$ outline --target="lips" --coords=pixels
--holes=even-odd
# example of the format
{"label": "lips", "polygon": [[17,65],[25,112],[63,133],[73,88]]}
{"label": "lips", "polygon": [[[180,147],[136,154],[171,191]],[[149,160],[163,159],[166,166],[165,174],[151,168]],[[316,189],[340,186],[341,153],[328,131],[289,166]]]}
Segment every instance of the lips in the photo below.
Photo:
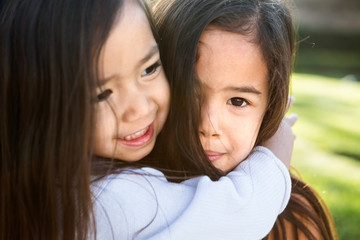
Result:
{"label": "lips", "polygon": [[221,158],[225,153],[216,152],[208,150],[205,150],[205,152],[211,162],[213,162]]}
{"label": "lips", "polygon": [[154,132],[154,128],[152,123],[151,125],[134,133],[121,138],[117,138],[118,141],[125,145],[134,147],[138,147],[146,145],[152,138]]}

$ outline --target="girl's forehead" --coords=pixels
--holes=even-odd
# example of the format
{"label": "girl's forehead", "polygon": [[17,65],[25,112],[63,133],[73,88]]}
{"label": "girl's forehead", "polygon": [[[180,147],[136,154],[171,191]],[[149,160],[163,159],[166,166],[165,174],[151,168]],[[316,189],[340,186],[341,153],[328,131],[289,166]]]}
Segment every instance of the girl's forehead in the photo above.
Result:
{"label": "girl's forehead", "polygon": [[216,49],[220,48],[222,51],[225,50],[231,51],[236,50],[244,51],[246,47],[250,50],[247,46],[252,46],[260,49],[261,51],[260,44],[254,39],[256,38],[255,33],[246,34],[225,30],[221,28],[214,26],[209,25],[204,31],[201,36],[199,40],[199,49],[203,47],[204,48],[209,48],[209,45],[211,45],[211,48]]}
{"label": "girl's forehead", "polygon": [[209,31],[205,31],[201,37],[201,44],[199,44],[199,58],[196,64],[197,75],[202,84],[215,93],[221,91],[225,91],[225,92],[242,89],[242,91],[251,92],[248,90],[257,89],[258,92],[267,93],[268,75],[268,70],[261,51],[260,47],[256,44],[249,42],[247,37],[237,33],[228,32],[222,30],[217,29]]}
{"label": "girl's forehead", "polygon": [[259,45],[251,41],[248,36],[237,33],[230,32],[226,31],[216,28],[204,31],[200,38],[200,41],[198,47],[198,57],[204,62],[208,62],[209,64],[215,60],[223,59],[224,60],[217,63],[218,64],[228,64],[233,65],[237,63],[233,61],[230,61],[229,56],[233,59],[237,59],[241,60],[245,58],[253,59],[256,58],[260,61],[264,60],[263,56],[262,51]]}
{"label": "girl's forehead", "polygon": [[122,13],[115,23],[111,32],[102,50],[102,56],[100,59],[100,66],[103,78],[120,77],[125,77],[140,68],[149,58],[149,54],[154,55],[158,53],[158,49],[147,17],[142,7],[132,1],[126,1]]}

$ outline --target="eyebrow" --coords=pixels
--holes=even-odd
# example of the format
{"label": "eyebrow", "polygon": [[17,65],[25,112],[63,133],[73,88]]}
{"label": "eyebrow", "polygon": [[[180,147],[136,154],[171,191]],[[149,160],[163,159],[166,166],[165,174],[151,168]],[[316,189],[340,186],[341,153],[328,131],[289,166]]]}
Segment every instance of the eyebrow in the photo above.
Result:
{"label": "eyebrow", "polygon": [[145,56],[139,61],[138,66],[140,66],[147,62],[150,59],[156,54],[159,52],[158,45],[156,44],[154,45],[153,45]]}
{"label": "eyebrow", "polygon": [[228,91],[234,91],[238,92],[253,93],[258,95],[262,94],[261,92],[254,87],[252,86],[245,86],[239,87],[229,86],[231,87],[227,87],[223,90]]}
{"label": "eyebrow", "polygon": [[[145,63],[150,59],[156,54],[159,52],[158,45],[156,44],[151,47],[146,55],[141,59],[139,61],[137,65],[137,67],[139,67]],[[116,75],[112,75],[112,76],[106,78],[100,79],[99,84],[100,87],[104,85],[109,81],[118,77]]]}

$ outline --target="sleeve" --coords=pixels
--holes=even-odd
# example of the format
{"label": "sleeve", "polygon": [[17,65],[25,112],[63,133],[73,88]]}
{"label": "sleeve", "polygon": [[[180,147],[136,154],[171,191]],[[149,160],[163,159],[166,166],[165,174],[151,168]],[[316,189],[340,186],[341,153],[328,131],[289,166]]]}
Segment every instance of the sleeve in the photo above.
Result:
{"label": "sleeve", "polygon": [[[212,181],[207,177],[201,177],[189,180],[183,183],[193,186],[194,190],[193,198],[187,207],[176,220],[171,225],[169,231],[173,239],[260,239],[266,236],[271,230],[278,216],[285,208],[289,200],[291,191],[291,181],[289,172],[285,165],[269,150],[264,147],[256,147],[250,156],[245,160],[235,169],[226,176],[217,181]],[[150,239],[162,239],[164,232]]]}
{"label": "sleeve", "polygon": [[[126,180],[114,181],[106,186],[106,190],[98,198],[95,202],[95,210],[98,201],[102,203],[100,208],[94,212],[98,233],[108,235],[111,228],[111,239],[154,239],[158,240],[203,239],[215,240],[222,239],[260,239],[266,236],[275,222],[277,217],[285,208],[290,197],[291,187],[291,182],[288,170],[282,162],[269,150],[263,147],[256,147],[249,157],[231,172],[217,181],[213,181],[206,176],[190,179],[179,184],[167,182],[164,176],[155,170],[150,168],[142,169],[149,175],[145,177],[136,175],[128,176]],[[106,225],[100,218],[106,213]]]}

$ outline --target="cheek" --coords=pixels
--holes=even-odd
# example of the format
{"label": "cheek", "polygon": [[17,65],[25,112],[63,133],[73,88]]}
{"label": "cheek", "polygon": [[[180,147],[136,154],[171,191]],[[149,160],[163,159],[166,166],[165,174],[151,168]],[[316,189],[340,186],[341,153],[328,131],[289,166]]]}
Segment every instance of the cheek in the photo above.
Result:
{"label": "cheek", "polygon": [[99,156],[106,157],[112,157],[113,151],[115,146],[113,140],[116,134],[116,118],[110,108],[106,107],[105,108],[106,104],[104,104],[97,109],[96,110],[96,114],[95,118],[96,120],[95,127],[94,132],[95,130],[95,146],[94,153]]}
{"label": "cheek", "polygon": [[96,108],[96,113],[95,120],[96,118],[95,129],[95,133],[96,141],[99,142],[99,140],[103,140],[112,135],[115,133],[116,118],[110,109],[111,108],[102,106],[97,109]]}
{"label": "cheek", "polygon": [[264,113],[260,112],[257,116],[256,115],[253,119],[251,126],[248,128],[251,129],[251,142],[253,148],[256,141],[263,119]]}
{"label": "cheek", "polygon": [[242,122],[237,125],[236,129],[232,128],[231,127],[229,135],[230,134],[232,135],[233,149],[235,151],[236,151],[240,158],[244,158],[250,153],[253,148],[257,138],[262,121],[262,115],[254,115],[253,117],[249,118],[245,121]]}
{"label": "cheek", "polygon": [[170,90],[168,82],[164,74],[162,74],[160,81],[153,88],[154,90],[152,95],[153,95],[154,100],[158,106],[158,108],[162,115],[164,115],[166,119],[169,109],[170,101]]}

